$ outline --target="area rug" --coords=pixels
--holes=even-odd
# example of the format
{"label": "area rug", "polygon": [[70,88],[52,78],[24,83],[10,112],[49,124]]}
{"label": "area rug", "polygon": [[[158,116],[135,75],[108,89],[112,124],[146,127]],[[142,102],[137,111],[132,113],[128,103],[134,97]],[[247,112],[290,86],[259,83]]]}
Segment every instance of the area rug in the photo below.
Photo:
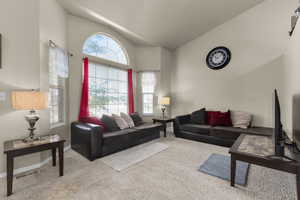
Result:
{"label": "area rug", "polygon": [[[230,170],[231,164],[231,160],[230,156],[227,156],[219,154],[213,154],[200,166],[199,171],[200,171],[207,174],[220,178],[224,180],[229,180],[230,182],[230,174],[231,176]],[[249,168],[249,164],[241,161],[237,161],[236,168],[236,172],[235,183],[244,186],[247,184],[247,180]]]}
{"label": "area rug", "polygon": [[131,166],[136,164],[168,148],[168,145],[158,142],[150,143],[148,143],[136,146],[126,150],[105,157],[101,159],[105,164],[111,167],[117,171],[121,171],[130,167]]}

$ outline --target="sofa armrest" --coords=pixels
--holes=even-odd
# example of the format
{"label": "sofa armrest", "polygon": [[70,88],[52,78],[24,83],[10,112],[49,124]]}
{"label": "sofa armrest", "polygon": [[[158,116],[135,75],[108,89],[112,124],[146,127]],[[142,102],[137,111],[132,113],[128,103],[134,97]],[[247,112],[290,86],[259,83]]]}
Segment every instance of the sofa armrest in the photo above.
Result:
{"label": "sofa armrest", "polygon": [[189,115],[181,115],[183,116],[179,116],[175,117],[174,124],[173,122],[174,133],[176,137],[181,137],[182,133],[181,135],[181,125],[185,124],[190,123],[191,119],[191,116]]}
{"label": "sofa armrest", "polygon": [[85,157],[92,161],[93,160],[98,157],[102,155],[103,128],[102,127],[98,125],[85,123],[77,122],[73,122],[71,125],[71,148],[81,154]]}

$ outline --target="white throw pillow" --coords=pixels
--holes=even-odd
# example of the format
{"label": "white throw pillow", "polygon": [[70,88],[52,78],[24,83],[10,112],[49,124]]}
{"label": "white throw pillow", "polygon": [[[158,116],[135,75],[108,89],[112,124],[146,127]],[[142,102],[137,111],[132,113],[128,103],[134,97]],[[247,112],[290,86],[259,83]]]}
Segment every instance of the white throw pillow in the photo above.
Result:
{"label": "white throw pillow", "polygon": [[248,128],[251,122],[252,118],[251,114],[246,112],[240,111],[231,111],[231,118],[233,126],[234,127],[246,129]]}
{"label": "white throw pillow", "polygon": [[121,112],[120,115],[122,118],[123,119],[124,119],[130,128],[136,127],[135,126],[135,125],[132,119],[128,114]]}
{"label": "white throw pillow", "polygon": [[125,120],[119,116],[115,114],[112,114],[112,116],[114,119],[116,123],[121,130],[124,129],[129,128],[129,126]]}

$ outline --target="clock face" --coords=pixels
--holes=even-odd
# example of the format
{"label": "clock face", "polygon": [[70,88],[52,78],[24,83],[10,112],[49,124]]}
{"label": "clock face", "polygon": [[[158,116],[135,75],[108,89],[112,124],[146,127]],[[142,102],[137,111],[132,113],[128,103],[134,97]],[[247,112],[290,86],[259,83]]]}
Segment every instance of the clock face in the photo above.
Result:
{"label": "clock face", "polygon": [[224,68],[230,61],[231,57],[231,53],[229,49],[225,47],[217,47],[213,49],[208,53],[208,54],[206,58],[206,62],[209,68],[216,70]]}

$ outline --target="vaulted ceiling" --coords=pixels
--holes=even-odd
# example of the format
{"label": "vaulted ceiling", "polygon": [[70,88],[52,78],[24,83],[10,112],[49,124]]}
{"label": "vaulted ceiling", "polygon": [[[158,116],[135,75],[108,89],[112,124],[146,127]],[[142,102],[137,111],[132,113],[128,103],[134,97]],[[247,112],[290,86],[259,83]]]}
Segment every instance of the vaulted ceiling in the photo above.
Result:
{"label": "vaulted ceiling", "polygon": [[110,26],[137,44],[145,44],[160,45],[170,49],[174,49],[179,46],[203,34],[217,26],[229,20],[248,9],[262,2],[264,0],[58,0],[65,9],[71,14],[89,19],[96,22]]}

